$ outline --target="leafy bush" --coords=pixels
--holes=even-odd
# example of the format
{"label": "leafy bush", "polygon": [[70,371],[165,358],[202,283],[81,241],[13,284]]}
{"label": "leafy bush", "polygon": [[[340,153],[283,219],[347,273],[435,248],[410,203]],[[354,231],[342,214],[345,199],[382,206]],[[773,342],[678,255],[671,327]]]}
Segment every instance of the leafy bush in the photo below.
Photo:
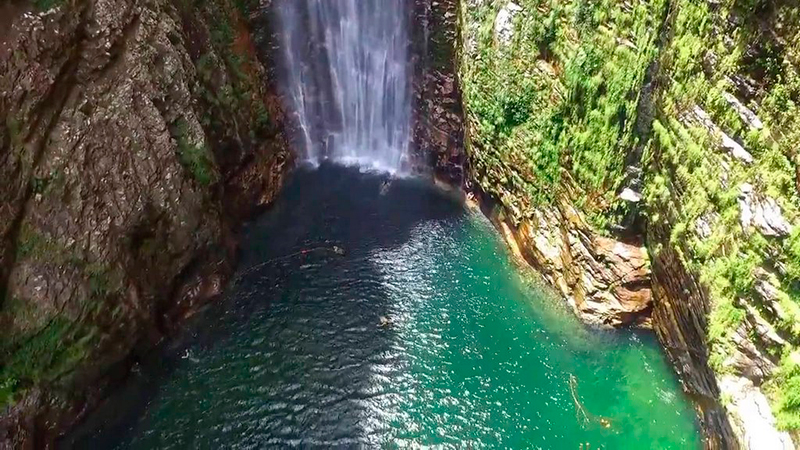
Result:
{"label": "leafy bush", "polygon": [[[756,41],[772,38],[748,27],[758,25],[744,18],[745,27],[735,27],[728,20],[733,9],[755,6],[760,0],[732,0],[711,8],[708,3],[679,0],[672,4],[674,35],[660,54],[661,83],[657,97],[657,107],[646,179],[647,209],[651,216],[666,216],[673,233],[670,244],[682,255],[683,262],[709,288],[711,307],[708,328],[712,367],[718,372],[729,370],[723,364],[736,349],[732,336],[745,317],[746,307],[758,309],[792,343],[767,349],[772,354],[790,353],[800,338],[800,308],[797,303],[800,272],[800,235],[797,225],[789,238],[766,237],[755,227],[743,228],[741,223],[740,188],[745,182],[753,185],[758,199],[769,196],[776,201],[788,222],[797,224],[799,216],[792,151],[800,140],[800,130],[793,98],[800,92],[800,83],[795,84],[792,65],[781,62],[777,49]],[[784,360],[776,380],[771,381],[773,402],[780,425],[788,430],[800,428],[798,370]],[[690,119],[696,106],[702,108],[718,128],[741,143],[756,159],[749,165],[732,158],[721,147],[718,132]],[[770,316],[772,305],[763,305],[753,286],[766,273],[775,289],[775,294],[781,317]],[[755,111],[766,126],[753,130],[730,103],[729,96],[734,94]],[[750,101],[737,91],[732,82],[743,75],[765,81],[754,95],[764,98]],[[745,8],[735,14],[754,14]],[[699,224],[705,224],[703,234],[698,231]],[[777,72],[782,73],[782,80],[774,79]],[[753,48],[763,52],[744,51]]]}
{"label": "leafy bush", "polygon": [[195,180],[202,185],[207,186],[214,182],[217,176],[215,171],[212,157],[209,150],[204,142],[196,143],[191,143],[188,123],[184,118],[180,118],[172,128],[172,133],[177,142],[178,147],[177,150],[180,162],[192,175]]}
{"label": "leafy bush", "polygon": [[[530,0],[521,3],[522,10],[516,19],[513,43],[505,47],[495,41],[492,32],[498,5],[470,6],[467,11],[469,23],[480,24],[469,38],[475,41],[475,48],[467,46],[462,77],[465,99],[471,126],[471,152],[477,174],[483,188],[504,202],[513,202],[523,217],[531,206],[552,202],[562,182],[562,167],[567,169],[582,198],[577,199],[597,224],[607,222],[604,216],[615,215],[616,192],[624,176],[624,156],[639,144],[635,130],[638,97],[647,68],[656,54],[653,29],[662,10],[660,1],[653,5],[637,4],[632,12],[620,11],[615,2],[543,2]],[[632,52],[594,25],[613,23],[621,34],[630,36],[641,52]]]}
{"label": "leafy bush", "polygon": [[775,381],[777,387],[774,391],[775,398],[774,403],[776,407],[775,413],[779,428],[787,430],[795,430],[800,429],[800,361],[800,354],[787,352],[786,356],[782,359]]}

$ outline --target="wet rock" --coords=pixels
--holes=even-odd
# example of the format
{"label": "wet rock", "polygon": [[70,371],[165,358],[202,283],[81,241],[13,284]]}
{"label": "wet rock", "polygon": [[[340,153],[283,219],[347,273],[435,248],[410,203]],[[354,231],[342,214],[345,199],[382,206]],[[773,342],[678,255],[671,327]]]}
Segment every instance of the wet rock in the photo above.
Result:
{"label": "wet rock", "polygon": [[[432,170],[435,178],[445,183],[459,187],[464,184],[466,171],[466,155],[464,149],[464,128],[461,91],[457,75],[457,63],[454,42],[458,33],[458,0],[444,0],[433,2],[417,0],[415,4],[415,15],[417,19],[412,30],[412,43],[422,63],[415,66],[414,83],[416,106],[412,125],[413,133],[412,153],[416,170],[424,173]],[[450,40],[444,43],[435,38],[443,36]],[[428,32],[432,27],[437,33]]]}

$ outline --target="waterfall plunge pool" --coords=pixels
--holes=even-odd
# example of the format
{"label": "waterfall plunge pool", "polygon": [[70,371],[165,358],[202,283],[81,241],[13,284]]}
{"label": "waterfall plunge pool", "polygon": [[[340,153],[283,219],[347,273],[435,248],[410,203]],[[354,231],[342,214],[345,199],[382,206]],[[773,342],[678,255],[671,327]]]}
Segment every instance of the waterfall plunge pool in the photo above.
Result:
{"label": "waterfall plunge pool", "polygon": [[[248,226],[238,277],[221,300],[190,320],[184,332],[140,367],[126,385],[63,445],[67,447],[128,449],[332,447],[393,448],[439,445],[448,448],[642,449],[697,448],[701,445],[694,415],[652,334],[643,332],[595,330],[583,327],[561,300],[546,295],[511,263],[505,247],[487,220],[417,179],[396,180],[382,190],[384,176],[359,173],[357,169],[323,166],[319,170],[298,170],[273,208]],[[335,245],[346,249],[344,257],[328,251],[302,251]]]}

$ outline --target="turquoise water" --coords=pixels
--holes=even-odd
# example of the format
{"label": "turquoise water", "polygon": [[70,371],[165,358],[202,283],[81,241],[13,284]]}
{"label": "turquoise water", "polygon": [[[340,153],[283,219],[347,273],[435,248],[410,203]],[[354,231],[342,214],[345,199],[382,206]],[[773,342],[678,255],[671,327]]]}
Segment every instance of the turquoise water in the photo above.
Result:
{"label": "turquoise water", "polygon": [[[381,194],[381,177],[326,166],[314,172],[298,171],[275,207],[249,226],[239,276],[224,299],[196,317],[176,342],[142,365],[134,379],[68,444],[75,447],[135,449],[166,448],[255,448],[297,446],[395,448],[440,445],[446,448],[642,449],[699,448],[700,442],[693,412],[651,333],[590,330],[580,324],[560,300],[544,294],[526,271],[515,267],[489,222],[417,180],[396,181]],[[334,244],[347,250],[344,257],[328,251]],[[381,316],[392,322],[381,327]]]}

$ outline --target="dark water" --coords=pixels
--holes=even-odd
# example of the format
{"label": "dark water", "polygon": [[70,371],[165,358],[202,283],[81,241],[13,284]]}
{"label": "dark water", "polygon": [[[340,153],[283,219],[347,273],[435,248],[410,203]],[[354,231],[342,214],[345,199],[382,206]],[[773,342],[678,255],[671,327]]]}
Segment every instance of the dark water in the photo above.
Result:
{"label": "dark water", "polygon": [[[250,225],[239,277],[224,299],[194,319],[183,337],[142,366],[137,377],[66,444],[81,448],[151,449],[156,448],[375,447],[518,448],[576,449],[581,448],[698,448],[699,440],[692,412],[651,334],[586,330],[559,301],[543,294],[510,263],[504,246],[485,220],[417,180],[396,181],[381,195],[381,177],[325,166],[318,171],[298,171],[275,208]],[[306,250],[334,245],[347,249],[345,257],[323,250],[285,257]],[[381,315],[392,319],[391,327],[380,327]]]}

